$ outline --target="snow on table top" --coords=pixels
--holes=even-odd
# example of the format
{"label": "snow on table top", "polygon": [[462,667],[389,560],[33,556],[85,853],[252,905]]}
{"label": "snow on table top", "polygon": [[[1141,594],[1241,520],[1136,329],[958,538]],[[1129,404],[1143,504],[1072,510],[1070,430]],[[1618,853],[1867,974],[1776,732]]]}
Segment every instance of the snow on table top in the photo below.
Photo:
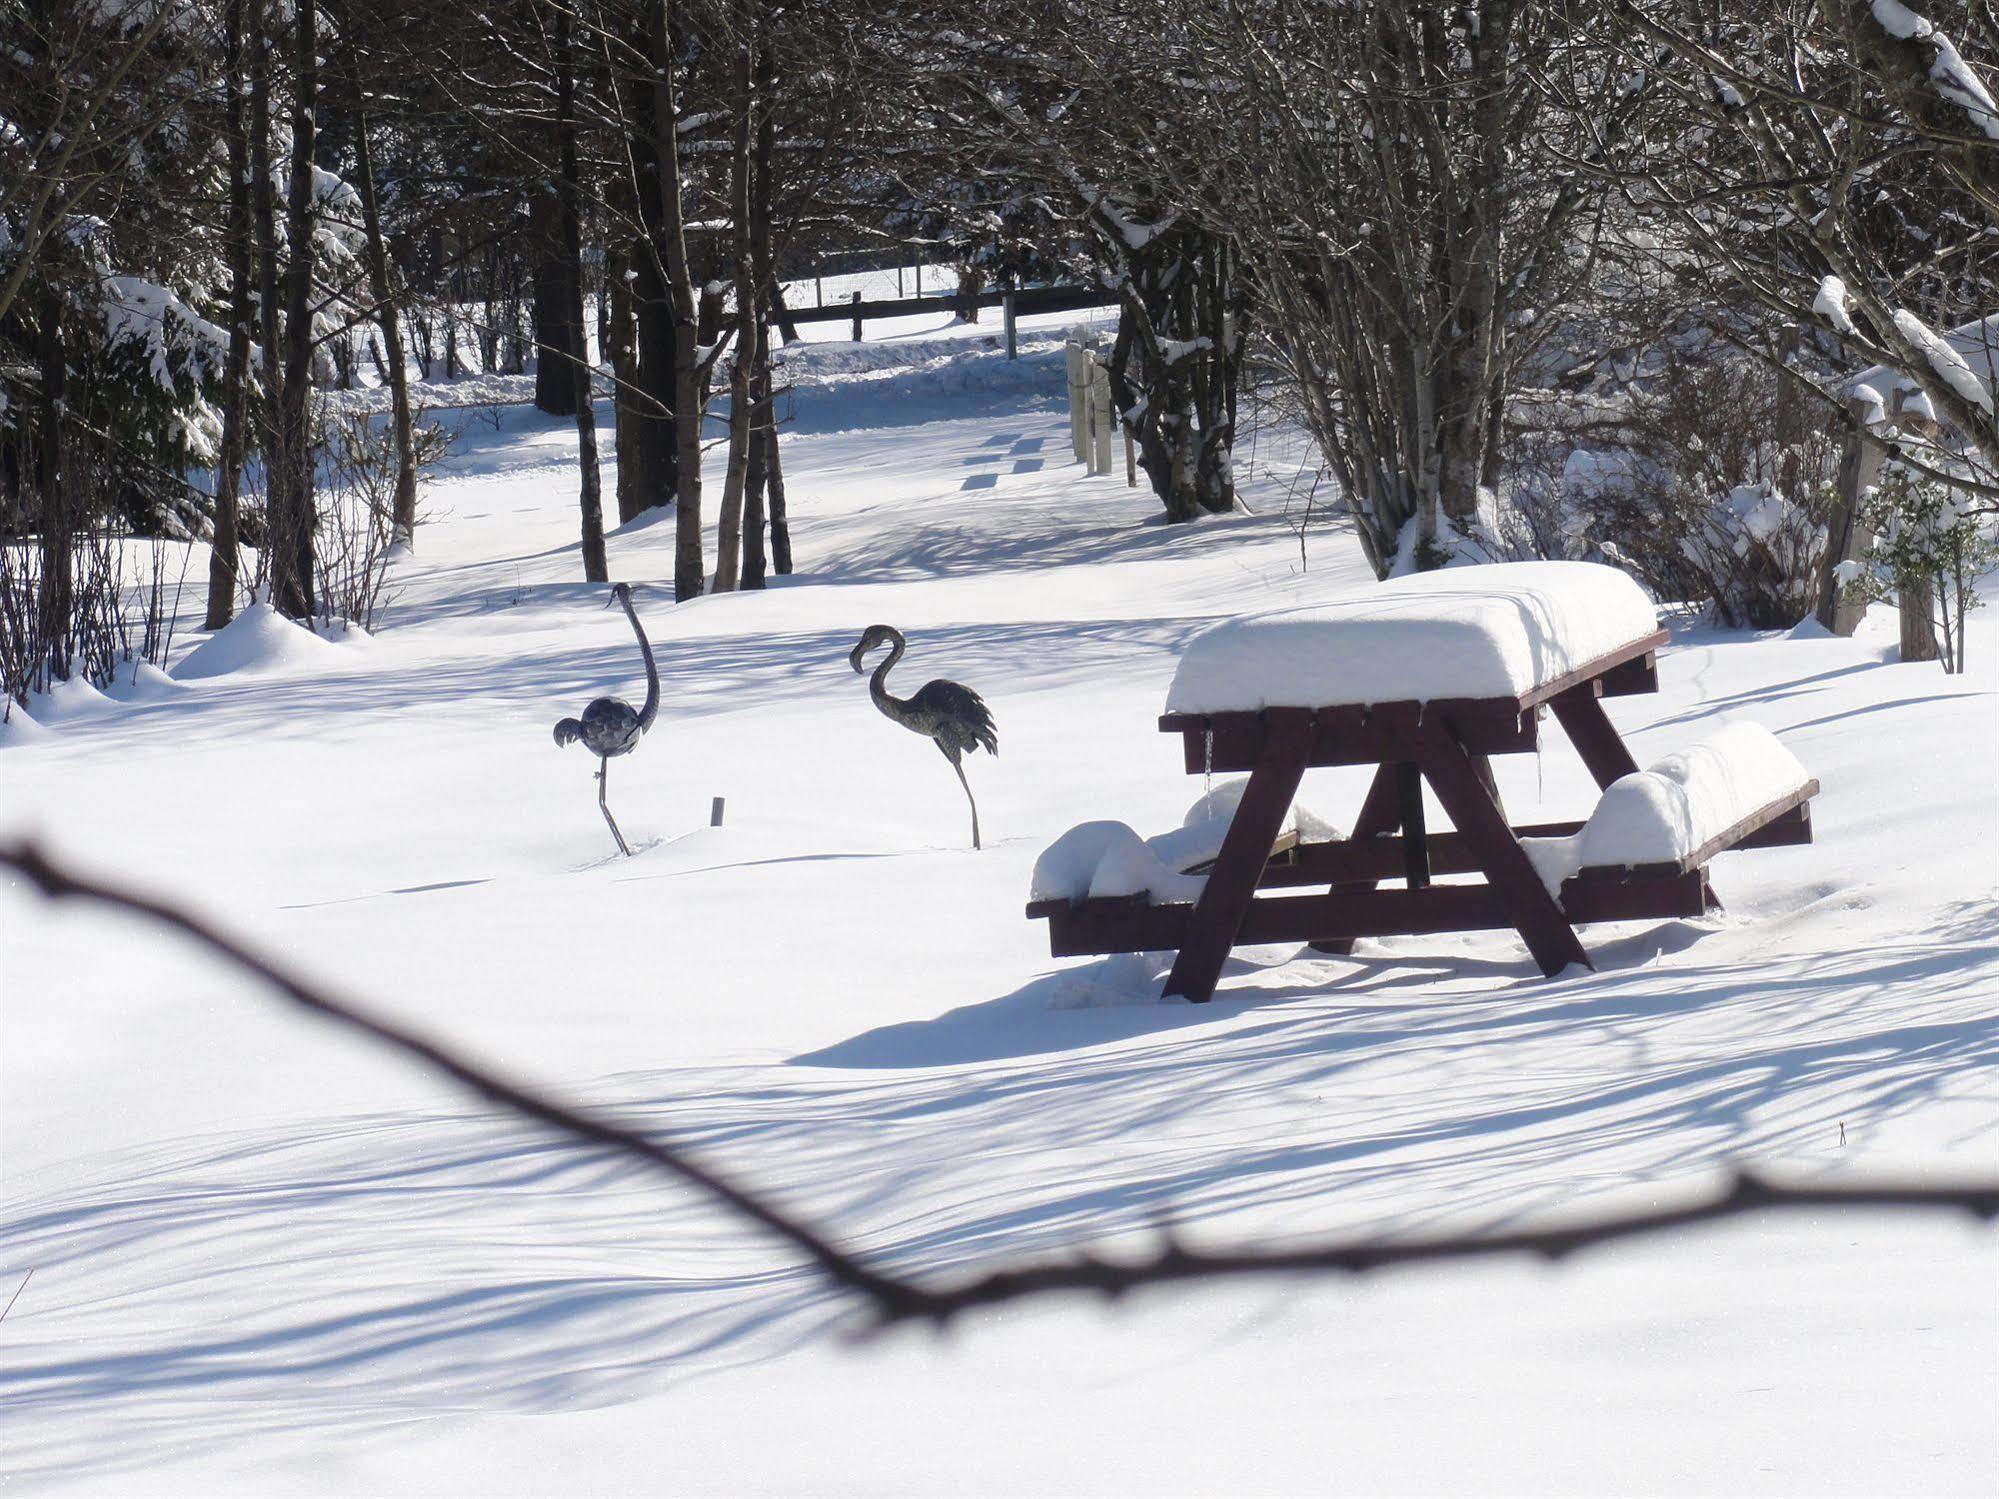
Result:
{"label": "snow on table top", "polygon": [[1551,892],[1578,869],[1677,863],[1767,805],[1804,787],[1811,778],[1796,756],[1761,725],[1740,721],[1727,724],[1704,740],[1665,757],[1646,770],[1621,777],[1606,789],[1584,827],[1571,837],[1523,840],[1530,857]]}
{"label": "snow on table top", "polygon": [[1167,712],[1191,714],[1435,699],[1517,697],[1657,630],[1656,609],[1635,582],[1616,568],[1583,562],[1526,562],[1453,568],[1401,577],[1313,605],[1231,620],[1195,637],[1183,654],[1167,698]]}

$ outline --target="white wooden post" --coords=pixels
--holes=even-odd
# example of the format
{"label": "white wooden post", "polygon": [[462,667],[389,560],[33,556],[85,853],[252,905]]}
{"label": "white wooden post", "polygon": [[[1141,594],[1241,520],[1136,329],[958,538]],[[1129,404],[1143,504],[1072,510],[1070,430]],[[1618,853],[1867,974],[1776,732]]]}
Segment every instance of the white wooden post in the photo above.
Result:
{"label": "white wooden post", "polygon": [[1107,366],[1092,359],[1092,402],[1095,421],[1093,462],[1090,471],[1097,474],[1110,474],[1112,467],[1112,429],[1116,422]]}
{"label": "white wooden post", "polygon": [[1067,340],[1065,352],[1073,456],[1077,462],[1087,462],[1087,388],[1085,375],[1087,354],[1080,342],[1073,337]]}

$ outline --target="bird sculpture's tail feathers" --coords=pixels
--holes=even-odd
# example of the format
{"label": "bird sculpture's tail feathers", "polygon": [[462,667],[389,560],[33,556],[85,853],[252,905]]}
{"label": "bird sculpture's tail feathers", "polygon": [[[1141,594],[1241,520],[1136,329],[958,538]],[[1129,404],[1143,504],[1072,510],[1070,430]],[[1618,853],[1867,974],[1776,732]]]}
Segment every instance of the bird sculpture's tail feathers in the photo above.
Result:
{"label": "bird sculpture's tail feathers", "polygon": [[555,742],[558,746],[566,746],[580,739],[583,734],[583,723],[577,718],[563,718],[554,727],[553,734]]}
{"label": "bird sculpture's tail feathers", "polygon": [[967,695],[971,701],[972,712],[968,716],[969,720],[968,726],[977,744],[990,755],[997,755],[997,738],[996,725],[990,710],[978,694],[967,689]]}

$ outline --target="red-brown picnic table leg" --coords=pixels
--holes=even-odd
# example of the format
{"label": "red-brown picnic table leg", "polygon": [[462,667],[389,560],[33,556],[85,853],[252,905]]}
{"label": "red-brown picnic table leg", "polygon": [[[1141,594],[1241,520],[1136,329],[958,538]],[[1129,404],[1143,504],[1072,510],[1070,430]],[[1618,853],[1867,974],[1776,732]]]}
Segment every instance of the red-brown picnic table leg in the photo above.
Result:
{"label": "red-brown picnic table leg", "polygon": [[1553,697],[1552,704],[1556,717],[1600,788],[1604,789],[1623,776],[1636,773],[1639,768],[1615,726],[1604,711],[1596,682],[1587,682]]}
{"label": "red-brown picnic table leg", "polygon": [[[1390,761],[1379,765],[1348,836],[1348,842],[1394,833],[1401,826],[1401,810],[1398,762]],[[1312,950],[1324,954],[1347,956],[1353,952],[1354,938],[1343,938],[1309,944]],[[1373,890],[1380,882],[1371,880],[1332,886],[1333,893],[1349,890]]]}
{"label": "red-brown picnic table leg", "polygon": [[1407,730],[1412,758],[1418,761],[1449,818],[1460,831],[1544,974],[1552,978],[1571,963],[1594,967],[1563,910],[1548,892],[1492,796],[1478,776],[1468,753],[1445,722],[1420,718]]}
{"label": "red-brown picnic table leg", "polygon": [[1162,991],[1164,996],[1181,995],[1198,1004],[1210,999],[1306,767],[1314,735],[1313,714],[1307,709],[1271,709],[1264,711],[1265,739],[1245,791],[1192,914],[1187,935]]}

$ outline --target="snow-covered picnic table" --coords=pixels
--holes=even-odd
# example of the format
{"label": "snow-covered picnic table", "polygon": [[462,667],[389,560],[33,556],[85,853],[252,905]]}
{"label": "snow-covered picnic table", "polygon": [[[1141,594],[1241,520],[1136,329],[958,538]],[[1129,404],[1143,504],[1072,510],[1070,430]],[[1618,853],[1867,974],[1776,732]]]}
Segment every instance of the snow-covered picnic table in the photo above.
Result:
{"label": "snow-covered picnic table", "polygon": [[[1037,867],[1028,915],[1048,918],[1054,955],[1178,949],[1165,993],[1207,1000],[1234,944],[1301,940],[1327,951],[1350,951],[1353,938],[1513,926],[1547,975],[1589,960],[1573,928],[1581,922],[1698,915],[1715,904],[1705,864],[1724,849],[1810,841],[1809,800],[1819,787],[1766,730],[1738,723],[1642,772],[1603,707],[1602,698],[1656,691],[1656,651],[1667,638],[1642,590],[1617,569],[1585,563],[1539,562],[1460,568],[1402,578],[1315,605],[1228,621],[1197,636],[1183,653],[1159,728],[1182,736],[1188,773],[1249,772],[1232,805],[1149,841],[1114,823],[1088,823],[1054,844]],[[1589,820],[1511,825],[1498,798],[1488,757],[1537,750],[1544,712],[1551,711],[1604,794]],[[1359,764],[1378,767],[1349,834],[1341,839],[1292,808],[1307,767]],[[1425,781],[1454,826],[1435,833],[1425,826]],[[1482,882],[1435,883],[1435,877],[1476,873]],[[1323,893],[1257,894],[1314,886]]]}

